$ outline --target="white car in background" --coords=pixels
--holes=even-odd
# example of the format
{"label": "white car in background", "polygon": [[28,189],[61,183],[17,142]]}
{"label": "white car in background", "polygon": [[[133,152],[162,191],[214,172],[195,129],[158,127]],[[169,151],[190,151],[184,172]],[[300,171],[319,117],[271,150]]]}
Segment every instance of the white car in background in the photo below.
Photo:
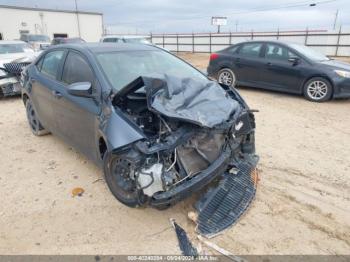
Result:
{"label": "white car in background", "polygon": [[29,44],[35,51],[45,50],[46,49],[51,45],[51,41],[49,37],[47,35],[31,34],[23,34],[20,36],[20,40],[25,42]]}
{"label": "white car in background", "polygon": [[28,44],[22,41],[9,41],[1,40],[0,43],[0,97],[13,95],[20,94],[20,85],[19,81],[21,68],[26,65],[30,63],[37,57],[38,53],[33,50]]}
{"label": "white car in background", "polygon": [[109,43],[138,43],[152,45],[151,40],[149,36],[131,35],[108,35],[101,38],[100,42]]}

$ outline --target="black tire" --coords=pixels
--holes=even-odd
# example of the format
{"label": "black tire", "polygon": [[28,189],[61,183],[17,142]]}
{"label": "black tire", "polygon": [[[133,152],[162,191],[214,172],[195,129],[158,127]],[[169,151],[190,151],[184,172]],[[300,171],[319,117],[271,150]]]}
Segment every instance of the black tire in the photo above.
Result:
{"label": "black tire", "polygon": [[32,132],[35,136],[41,136],[45,135],[49,133],[42,125],[36,113],[32,103],[30,99],[27,99],[26,102],[26,113],[29,126]]}
{"label": "black tire", "polygon": [[136,182],[130,178],[130,169],[133,163],[128,163],[129,155],[130,151],[119,154],[105,153],[103,161],[104,161],[104,173],[106,182],[111,192],[120,202],[129,207],[139,207],[144,206],[147,202],[147,197],[143,194],[142,190],[137,189]]}
{"label": "black tire", "polygon": [[236,81],[236,77],[234,72],[229,68],[222,68],[217,74],[217,81],[222,84],[233,87],[235,87]]}
{"label": "black tire", "polygon": [[333,90],[332,85],[327,79],[320,77],[315,77],[313,78],[312,78],[306,82],[303,88],[303,91],[305,98],[311,101],[316,102],[324,102],[329,100],[332,96]]}

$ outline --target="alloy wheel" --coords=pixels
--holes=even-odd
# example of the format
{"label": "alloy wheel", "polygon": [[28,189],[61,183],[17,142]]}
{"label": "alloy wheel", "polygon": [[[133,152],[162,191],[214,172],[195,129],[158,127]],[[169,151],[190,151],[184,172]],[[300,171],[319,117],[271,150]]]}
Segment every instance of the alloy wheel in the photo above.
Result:
{"label": "alloy wheel", "polygon": [[322,81],[318,80],[316,81],[312,81],[307,87],[307,92],[308,96],[314,100],[320,100],[324,98],[327,95],[328,91],[328,87],[326,83]]}
{"label": "alloy wheel", "polygon": [[231,70],[225,69],[221,71],[220,72],[218,78],[218,82],[228,86],[234,86],[236,80],[235,77],[234,73]]}

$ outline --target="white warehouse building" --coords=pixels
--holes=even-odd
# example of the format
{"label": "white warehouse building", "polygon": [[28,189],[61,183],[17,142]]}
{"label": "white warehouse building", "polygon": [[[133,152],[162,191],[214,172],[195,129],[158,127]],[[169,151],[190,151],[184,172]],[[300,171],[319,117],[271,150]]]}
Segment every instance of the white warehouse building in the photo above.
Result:
{"label": "white warehouse building", "polygon": [[0,40],[10,40],[19,39],[21,34],[43,34],[48,36],[51,40],[55,37],[80,37],[88,42],[98,42],[103,33],[103,13],[92,12],[65,10],[35,8],[0,5]]}

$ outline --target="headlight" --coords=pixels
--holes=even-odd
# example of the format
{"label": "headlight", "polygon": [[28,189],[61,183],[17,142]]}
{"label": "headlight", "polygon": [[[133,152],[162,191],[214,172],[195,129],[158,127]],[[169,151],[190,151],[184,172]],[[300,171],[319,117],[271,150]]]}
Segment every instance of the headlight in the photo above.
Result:
{"label": "headlight", "polygon": [[334,70],[335,73],[340,76],[346,78],[350,78],[350,72],[348,71],[338,70]]}

